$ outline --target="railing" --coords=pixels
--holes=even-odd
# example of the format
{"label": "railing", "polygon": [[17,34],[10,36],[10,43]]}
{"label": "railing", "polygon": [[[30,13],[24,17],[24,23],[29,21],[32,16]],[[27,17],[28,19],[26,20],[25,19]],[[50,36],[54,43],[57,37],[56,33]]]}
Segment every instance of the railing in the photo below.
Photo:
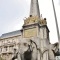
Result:
{"label": "railing", "polygon": [[12,46],[16,44],[15,42],[8,42],[10,43],[6,43],[0,44],[0,48],[2,46]]}
{"label": "railing", "polygon": [[1,54],[4,54],[11,53],[11,54],[15,52],[13,50],[9,50],[7,51],[2,51]]}

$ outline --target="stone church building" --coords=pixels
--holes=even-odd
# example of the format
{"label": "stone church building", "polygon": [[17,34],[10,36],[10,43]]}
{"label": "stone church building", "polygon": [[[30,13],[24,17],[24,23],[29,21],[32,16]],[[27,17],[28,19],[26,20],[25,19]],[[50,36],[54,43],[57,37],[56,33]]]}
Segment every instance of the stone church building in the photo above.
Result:
{"label": "stone church building", "polygon": [[47,25],[47,21],[46,18],[43,18],[41,17],[39,7],[38,0],[31,0],[30,11],[29,17],[27,17],[24,21],[24,23],[21,30],[19,30],[3,34],[0,36],[0,55],[3,59],[4,60],[16,60],[14,59],[21,60],[56,60],[56,56],[58,51],[58,48],[59,44],[58,43],[52,44],[50,43],[49,36],[49,30]]}

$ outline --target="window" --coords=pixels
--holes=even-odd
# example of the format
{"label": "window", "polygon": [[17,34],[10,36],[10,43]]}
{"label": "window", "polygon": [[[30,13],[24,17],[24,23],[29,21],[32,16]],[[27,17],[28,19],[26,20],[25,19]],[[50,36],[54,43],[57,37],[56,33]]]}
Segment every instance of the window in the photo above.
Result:
{"label": "window", "polygon": [[3,40],[2,43],[3,45]]}
{"label": "window", "polygon": [[6,50],[7,52],[7,48],[6,46]]}
{"label": "window", "polygon": [[1,47],[1,51],[2,53],[2,49]]}
{"label": "window", "polygon": [[7,51],[7,47],[5,47],[5,51]]}

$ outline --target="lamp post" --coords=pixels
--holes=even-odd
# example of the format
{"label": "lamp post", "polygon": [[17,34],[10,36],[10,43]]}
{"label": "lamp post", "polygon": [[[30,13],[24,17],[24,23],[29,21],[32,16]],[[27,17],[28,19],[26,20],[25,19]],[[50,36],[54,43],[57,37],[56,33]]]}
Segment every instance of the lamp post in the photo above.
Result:
{"label": "lamp post", "polygon": [[59,45],[59,53],[60,51],[60,38],[59,29],[57,19],[55,8],[54,3],[54,1],[52,0],[52,3],[54,12],[55,20],[57,32],[57,34]]}

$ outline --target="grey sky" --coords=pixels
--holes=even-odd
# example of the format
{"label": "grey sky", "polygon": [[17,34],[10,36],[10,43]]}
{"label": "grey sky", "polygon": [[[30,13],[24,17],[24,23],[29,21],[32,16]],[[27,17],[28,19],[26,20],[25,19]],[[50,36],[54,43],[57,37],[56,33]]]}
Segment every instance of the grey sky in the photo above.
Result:
{"label": "grey sky", "polygon": [[[21,29],[21,28],[23,24],[23,22],[26,16],[27,18],[29,16],[30,8],[30,0],[0,0],[0,35],[4,33],[5,33],[17,30]],[[50,41],[53,43],[57,41],[57,37],[55,23],[53,10],[52,5],[52,0],[39,0],[40,12],[42,15],[42,16],[47,18],[47,24],[50,31]],[[59,0],[54,0],[55,5],[58,19],[58,24],[59,22],[60,23],[60,9]],[[59,24],[59,28],[60,28],[60,24]]]}

